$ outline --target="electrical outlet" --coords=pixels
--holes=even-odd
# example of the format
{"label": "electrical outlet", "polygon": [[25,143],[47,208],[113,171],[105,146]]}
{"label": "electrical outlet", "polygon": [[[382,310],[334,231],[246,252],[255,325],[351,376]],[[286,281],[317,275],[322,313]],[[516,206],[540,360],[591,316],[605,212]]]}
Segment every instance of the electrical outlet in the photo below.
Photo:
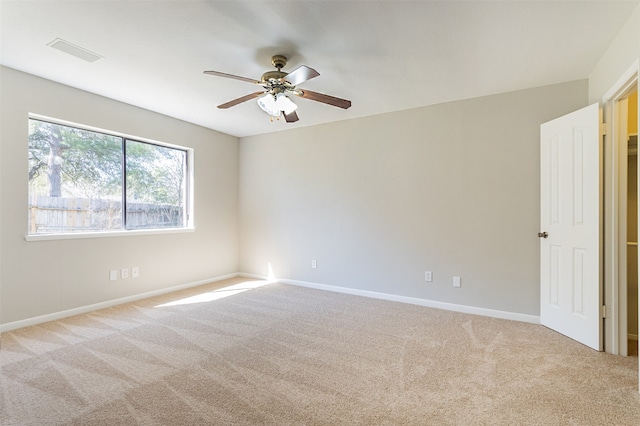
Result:
{"label": "electrical outlet", "polygon": [[317,267],[317,262],[316,260],[312,260],[311,263],[311,267],[314,269],[318,268]]}
{"label": "electrical outlet", "polygon": [[433,278],[433,275],[431,271],[425,271],[425,281],[428,282],[432,282]]}
{"label": "electrical outlet", "polygon": [[139,277],[139,267],[136,266],[131,268],[131,276],[132,278],[136,278]]}
{"label": "electrical outlet", "polygon": [[453,279],[453,287],[461,287],[461,277],[457,276],[454,276]]}
{"label": "electrical outlet", "polygon": [[123,268],[121,271],[121,278],[123,279],[127,279],[129,276],[129,272],[128,268]]}
{"label": "electrical outlet", "polygon": [[118,278],[118,271],[116,270],[110,270],[110,274],[109,275],[110,281],[116,281]]}

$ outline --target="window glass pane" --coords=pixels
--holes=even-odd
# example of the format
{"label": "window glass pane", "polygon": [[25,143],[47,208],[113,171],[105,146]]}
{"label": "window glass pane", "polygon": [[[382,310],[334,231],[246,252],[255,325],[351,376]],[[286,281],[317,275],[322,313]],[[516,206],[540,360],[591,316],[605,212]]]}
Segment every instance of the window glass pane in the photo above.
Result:
{"label": "window glass pane", "polygon": [[186,216],[185,212],[186,200],[186,151],[157,145],[128,140],[126,140],[126,229],[165,228],[184,227]]}
{"label": "window glass pane", "polygon": [[122,168],[123,142],[122,138],[67,126],[30,119],[29,126],[29,234],[97,231],[122,229]]}

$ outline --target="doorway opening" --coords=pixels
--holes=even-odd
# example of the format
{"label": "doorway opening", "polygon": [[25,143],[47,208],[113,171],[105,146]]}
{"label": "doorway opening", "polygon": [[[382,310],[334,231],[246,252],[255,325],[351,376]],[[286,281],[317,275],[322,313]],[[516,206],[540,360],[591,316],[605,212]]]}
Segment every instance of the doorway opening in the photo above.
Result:
{"label": "doorway opening", "polygon": [[604,245],[605,249],[604,260],[604,300],[605,304],[604,317],[604,350],[609,353],[623,355],[637,354],[638,330],[638,205],[639,184],[637,135],[638,121],[638,60],[604,98],[604,120],[606,124],[604,140],[604,208],[605,226]]}
{"label": "doorway opening", "polygon": [[622,148],[626,148],[626,164],[622,165],[620,178],[626,185],[626,197],[621,186],[621,199],[620,212],[626,215],[626,220],[620,222],[625,224],[620,229],[622,235],[626,235],[626,247],[622,248],[620,259],[620,301],[621,307],[620,312],[621,336],[620,355],[638,356],[638,353],[638,236],[638,146],[637,142],[638,134],[638,87],[637,82],[616,103],[617,119],[615,123],[618,141]]}
{"label": "doorway opening", "polygon": [[[627,322],[628,348],[627,355],[638,357],[638,351],[638,254],[638,147],[637,143],[638,139],[637,130],[635,135],[630,133],[628,141],[628,179],[627,214],[627,234],[628,238],[627,247]],[[637,99],[637,90],[635,95]]]}

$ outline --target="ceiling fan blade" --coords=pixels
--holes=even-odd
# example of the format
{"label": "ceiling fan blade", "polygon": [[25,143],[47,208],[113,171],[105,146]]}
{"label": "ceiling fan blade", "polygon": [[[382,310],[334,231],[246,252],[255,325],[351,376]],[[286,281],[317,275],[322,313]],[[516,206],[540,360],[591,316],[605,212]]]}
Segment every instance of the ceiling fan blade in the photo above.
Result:
{"label": "ceiling fan blade", "polygon": [[266,92],[262,91],[258,91],[260,92],[255,92],[233,100],[223,104],[217,106],[217,108],[222,109],[226,109],[239,104],[258,97],[264,94]]}
{"label": "ceiling fan blade", "polygon": [[282,80],[288,81],[292,86],[295,86],[320,75],[317,71],[309,67],[302,65],[296,69],[285,76]]}
{"label": "ceiling fan blade", "polygon": [[289,123],[298,121],[299,119],[297,113],[294,111],[289,114],[284,114],[285,121]]}
{"label": "ceiling fan blade", "polygon": [[248,82],[256,84],[260,84],[260,82],[254,79],[252,79],[240,76],[225,73],[214,71],[204,71],[204,74],[234,79]]}
{"label": "ceiling fan blade", "polygon": [[348,109],[351,105],[351,101],[323,94],[317,92],[313,92],[308,90],[297,90],[293,92],[293,93],[300,97],[324,103],[330,105],[345,109]]}

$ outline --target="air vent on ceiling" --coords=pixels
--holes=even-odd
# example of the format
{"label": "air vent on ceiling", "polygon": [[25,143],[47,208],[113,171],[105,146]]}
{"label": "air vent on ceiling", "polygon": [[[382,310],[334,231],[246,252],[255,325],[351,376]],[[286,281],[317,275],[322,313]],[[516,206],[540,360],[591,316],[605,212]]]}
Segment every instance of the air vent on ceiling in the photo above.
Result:
{"label": "air vent on ceiling", "polygon": [[54,48],[88,62],[94,62],[98,60],[104,58],[97,54],[59,38],[57,38],[46,45]]}

